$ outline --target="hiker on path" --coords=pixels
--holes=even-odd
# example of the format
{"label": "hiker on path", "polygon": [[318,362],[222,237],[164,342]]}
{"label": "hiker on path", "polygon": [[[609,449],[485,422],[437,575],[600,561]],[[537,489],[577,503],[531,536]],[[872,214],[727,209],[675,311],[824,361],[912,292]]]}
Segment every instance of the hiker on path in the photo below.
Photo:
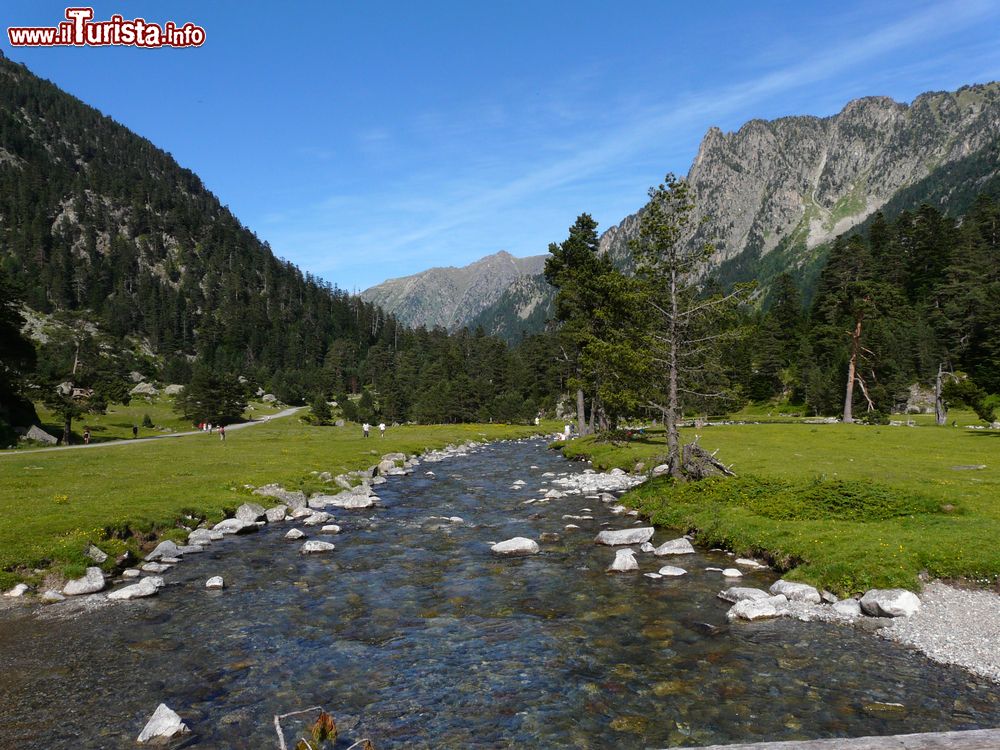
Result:
{"label": "hiker on path", "polygon": [[86,428],[83,433],[83,437],[84,443],[85,445],[89,445],[91,434],[89,430],[89,428]]}
{"label": "hiker on path", "polygon": [[225,427],[224,425],[220,425],[219,430],[220,440],[225,443],[226,437]]}
{"label": "hiker on path", "polygon": [[380,433],[382,438],[384,438],[385,434],[386,426],[384,422],[383,422],[379,424]]}
{"label": "hiker on path", "polygon": [[363,437],[368,439],[369,435],[370,427],[369,423],[365,422],[362,426],[363,432]]}
{"label": "hiker on path", "polygon": [[138,426],[133,424],[132,429],[133,439],[137,438],[138,434]]}

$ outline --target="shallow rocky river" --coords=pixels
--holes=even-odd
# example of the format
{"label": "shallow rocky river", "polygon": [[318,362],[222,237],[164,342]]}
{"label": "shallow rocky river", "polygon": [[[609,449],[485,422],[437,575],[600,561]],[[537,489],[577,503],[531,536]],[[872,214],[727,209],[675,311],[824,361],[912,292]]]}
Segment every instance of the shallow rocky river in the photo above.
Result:
{"label": "shallow rocky river", "polygon": [[[601,500],[574,495],[525,506],[550,486],[544,472],[581,472],[586,466],[569,463],[537,441],[491,445],[440,463],[425,463],[377,488],[382,504],[373,511],[339,511],[335,520],[343,529],[331,554],[303,557],[298,543],[281,539],[293,522],[280,523],[248,537],[227,537],[165,574],[168,585],[157,597],[98,608],[71,618],[57,616],[61,604],[48,607],[42,617],[15,606],[0,612],[0,748],[129,748],[158,703],[165,702],[182,716],[194,733],[171,747],[277,748],[271,715],[322,704],[343,727],[340,748],[365,735],[384,748],[536,747],[641,748],[1000,726],[1000,700],[993,685],[852,628],[788,620],[727,624],[728,604],[715,598],[724,580],[706,567],[728,567],[730,558],[718,552],[663,559],[636,552],[644,573],[672,563],[690,571],[678,579],[606,574],[615,551],[592,543],[600,528],[625,528],[636,519],[611,513]],[[504,559],[491,554],[488,543],[522,535],[537,540],[544,531],[562,535],[536,556]],[[772,573],[747,573],[743,584],[767,587]],[[206,592],[203,582],[213,574],[225,577],[227,589]],[[566,520],[562,515],[593,515],[593,520]],[[677,536],[659,531],[655,543]]]}

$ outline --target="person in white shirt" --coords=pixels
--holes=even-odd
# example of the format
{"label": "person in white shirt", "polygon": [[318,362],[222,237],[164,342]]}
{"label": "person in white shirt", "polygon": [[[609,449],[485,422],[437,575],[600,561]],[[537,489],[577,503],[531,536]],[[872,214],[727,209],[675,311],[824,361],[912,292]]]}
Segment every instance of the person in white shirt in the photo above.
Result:
{"label": "person in white shirt", "polygon": [[368,439],[369,435],[370,427],[369,423],[365,422],[362,426],[363,432],[363,437]]}
{"label": "person in white shirt", "polygon": [[384,438],[385,434],[386,426],[384,422],[383,422],[379,424],[380,433],[382,438]]}

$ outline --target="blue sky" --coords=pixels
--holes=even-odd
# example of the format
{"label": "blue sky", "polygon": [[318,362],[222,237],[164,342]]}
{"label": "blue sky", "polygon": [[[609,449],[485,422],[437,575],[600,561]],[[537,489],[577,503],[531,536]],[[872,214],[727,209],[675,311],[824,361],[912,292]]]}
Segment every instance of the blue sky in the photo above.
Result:
{"label": "blue sky", "polygon": [[[993,2],[616,2],[385,2],[333,0],[326,2],[93,2],[98,21],[115,13],[157,21],[194,22],[206,28],[207,42],[198,49],[11,48],[3,33],[2,51],[147,138],[200,175],[209,188],[281,256],[349,290],[438,265],[461,265],[503,248],[518,256],[543,253],[550,241],[560,241],[579,212],[589,211],[605,229],[643,205],[646,189],[669,171],[686,173],[708,126],[734,130],[748,119],[838,112],[850,98],[883,94],[905,102],[920,93],[1000,78],[1000,4]],[[52,25],[63,19],[66,2],[4,0],[2,25]]]}

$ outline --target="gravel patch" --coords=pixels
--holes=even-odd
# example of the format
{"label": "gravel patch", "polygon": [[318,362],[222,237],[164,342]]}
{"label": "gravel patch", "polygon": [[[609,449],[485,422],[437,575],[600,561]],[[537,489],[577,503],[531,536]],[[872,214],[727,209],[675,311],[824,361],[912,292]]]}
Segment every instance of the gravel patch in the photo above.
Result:
{"label": "gravel patch", "polygon": [[932,582],[926,586],[921,594],[922,607],[918,613],[908,618],[898,618],[880,630],[881,636],[918,649],[934,661],[961,666],[976,674],[1000,683],[1000,596],[990,591],[961,590],[939,582]]}

